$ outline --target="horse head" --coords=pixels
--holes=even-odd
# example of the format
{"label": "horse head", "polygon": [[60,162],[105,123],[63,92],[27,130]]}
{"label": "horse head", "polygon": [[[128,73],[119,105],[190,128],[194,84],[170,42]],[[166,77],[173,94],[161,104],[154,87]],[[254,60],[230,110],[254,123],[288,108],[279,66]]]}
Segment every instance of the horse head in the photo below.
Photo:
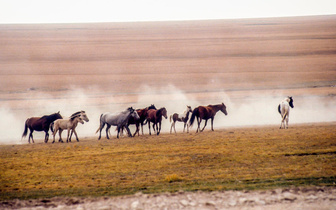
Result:
{"label": "horse head", "polygon": [[89,119],[86,114],[85,111],[81,111],[80,117],[84,120],[84,121],[89,122]]}
{"label": "horse head", "polygon": [[84,124],[84,119],[83,121],[82,117],[78,117],[78,122],[81,122],[79,123]]}
{"label": "horse head", "polygon": [[294,108],[293,102],[293,98],[290,96],[288,96],[289,100],[289,104],[291,108]]}
{"label": "horse head", "polygon": [[189,107],[187,104],[187,112],[191,112],[192,114],[192,109],[190,105]]}
{"label": "horse head", "polygon": [[128,110],[130,111],[130,116],[134,118],[135,120],[139,120],[140,118],[140,117],[137,111],[135,111],[131,106]]}
{"label": "horse head", "polygon": [[60,115],[60,111],[58,111],[58,112],[53,114],[52,116],[55,120],[59,119],[63,119],[64,118]]}
{"label": "horse head", "polygon": [[226,116],[228,114],[226,108],[225,104],[223,102],[222,105],[221,110]]}
{"label": "horse head", "polygon": [[165,117],[165,119],[169,118],[167,116],[167,111],[165,107],[164,107],[160,109],[161,115]]}

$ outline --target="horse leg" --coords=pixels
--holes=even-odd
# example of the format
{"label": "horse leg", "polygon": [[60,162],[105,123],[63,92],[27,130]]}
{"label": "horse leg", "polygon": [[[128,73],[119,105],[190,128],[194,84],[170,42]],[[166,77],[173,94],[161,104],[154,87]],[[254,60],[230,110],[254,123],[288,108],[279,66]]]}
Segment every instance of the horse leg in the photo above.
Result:
{"label": "horse leg", "polygon": [[139,137],[139,128],[140,124],[138,123],[136,123],[135,126],[136,126],[136,130],[134,134],[133,133],[133,138],[136,134],[137,132]]}
{"label": "horse leg", "polygon": [[198,126],[196,132],[196,134],[199,130],[201,133],[200,129],[200,125],[202,120],[197,117],[195,118],[197,118],[197,122]]}
{"label": "horse leg", "polygon": [[[176,126],[175,128],[176,121],[172,123],[175,123],[173,124],[175,133],[176,135]],[[160,131],[161,129],[161,122],[160,124]]]}
{"label": "horse leg", "polygon": [[283,116],[282,114],[281,126],[280,124],[280,129],[282,129],[282,125],[283,126],[285,130],[285,124],[286,112]]}
{"label": "horse leg", "polygon": [[70,142],[71,142],[71,138],[74,132],[73,131],[72,129],[71,131],[69,141]]}
{"label": "horse leg", "polygon": [[133,137],[130,130],[128,126],[126,124],[125,128],[127,132],[129,137]]}
{"label": "horse leg", "polygon": [[[144,135],[143,130],[143,122],[141,122],[141,125],[142,135]],[[139,137],[139,132],[138,135]]]}
{"label": "horse leg", "polygon": [[71,131],[70,140],[71,138],[72,133],[73,133],[74,133],[76,138],[77,142],[79,142],[79,139],[76,131],[74,129],[73,132],[72,132]]}
{"label": "horse leg", "polygon": [[184,127],[183,132],[185,132],[185,128],[187,127],[187,133],[189,133],[189,126],[187,122],[184,122]]}
{"label": "horse leg", "polygon": [[70,133],[70,129],[66,130],[68,131],[67,134],[67,144],[69,141]]}
{"label": "horse leg", "polygon": [[155,127],[156,123],[153,123],[153,129],[155,133],[156,131]]}
{"label": "horse leg", "polygon": [[148,122],[149,134],[150,135],[151,135],[150,122],[149,120]]}
{"label": "horse leg", "polygon": [[58,131],[54,129],[53,134],[53,142],[52,143],[56,142],[55,141],[55,136],[57,132]]}
{"label": "horse leg", "polygon": [[117,137],[119,140],[119,135],[120,131],[122,128],[118,126],[117,129]]}
{"label": "horse leg", "polygon": [[44,131],[46,132],[45,137],[45,141],[44,139],[45,143],[47,143],[49,138],[49,134],[48,131]]}
{"label": "horse leg", "polygon": [[101,138],[101,132],[105,125],[105,123],[103,123],[101,127],[99,129],[99,135],[98,140],[102,139]]}
{"label": "horse leg", "polygon": [[286,119],[286,129],[288,129],[289,116],[287,114],[285,121]]}
{"label": "horse leg", "polygon": [[204,126],[202,130],[200,130],[200,133],[201,131],[202,133],[205,128],[207,124],[207,121],[209,120],[205,120],[205,122]]}
{"label": "horse leg", "polygon": [[161,130],[161,122],[158,122],[159,126],[159,129],[157,123],[156,125],[157,131],[157,135],[159,135]]}
{"label": "horse leg", "polygon": [[61,135],[63,130],[61,129],[59,129],[59,142],[60,142],[64,143],[63,142]]}
{"label": "horse leg", "polygon": [[174,124],[174,120],[171,125],[170,131],[170,135],[172,133],[172,129]]}
{"label": "horse leg", "polygon": [[33,131],[34,130],[30,130],[29,138],[28,139],[29,144],[30,142],[30,138],[31,138],[33,143],[34,143],[33,138],[33,133],[32,135]]}
{"label": "horse leg", "polygon": [[[110,139],[108,133],[109,128],[110,130],[111,125],[107,124],[106,131],[106,138],[109,139]],[[118,131],[118,136],[119,134],[119,129]]]}
{"label": "horse leg", "polygon": [[211,118],[211,130],[214,131],[213,126],[213,122],[214,118]]}

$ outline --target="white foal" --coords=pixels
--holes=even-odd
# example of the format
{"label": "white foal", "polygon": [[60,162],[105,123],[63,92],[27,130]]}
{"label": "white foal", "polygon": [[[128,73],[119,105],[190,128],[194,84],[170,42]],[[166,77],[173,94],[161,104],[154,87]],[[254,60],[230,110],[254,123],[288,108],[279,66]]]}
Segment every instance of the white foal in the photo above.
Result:
{"label": "white foal", "polygon": [[[55,136],[58,130],[59,134],[59,138],[60,136],[59,142],[63,142],[61,135],[62,131],[66,129],[68,130],[67,141],[67,142],[71,141],[72,132],[73,133],[74,133],[76,137],[76,140],[79,141],[77,133],[75,129],[77,126],[79,121],[82,124],[84,124],[84,120],[88,122],[89,120],[87,116],[84,111],[80,111],[82,112],[77,112],[70,116],[70,118],[66,119],[62,119],[54,121],[53,130],[53,144],[55,141]],[[70,132],[71,130],[71,134],[70,136]]]}

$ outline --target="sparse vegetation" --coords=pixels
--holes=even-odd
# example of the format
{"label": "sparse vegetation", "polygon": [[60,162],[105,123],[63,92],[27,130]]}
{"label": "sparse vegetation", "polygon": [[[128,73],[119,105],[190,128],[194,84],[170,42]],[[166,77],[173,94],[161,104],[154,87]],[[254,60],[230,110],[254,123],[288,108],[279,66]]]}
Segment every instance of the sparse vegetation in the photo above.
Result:
{"label": "sparse vegetation", "polygon": [[40,143],[21,145],[0,145],[0,157],[1,161],[0,170],[0,200],[13,199],[25,199],[61,196],[99,196],[132,194],[140,191],[144,193],[171,192],[182,190],[187,191],[204,190],[209,191],[235,189],[261,189],[287,186],[320,185],[335,186],[336,180],[336,140],[335,123],[312,125],[295,125],[287,130],[280,130],[276,127],[232,128],[219,131],[176,135],[163,134],[159,136],[142,136],[134,138],[127,138],[97,141],[95,137],[84,139],[80,142],[47,144]]}

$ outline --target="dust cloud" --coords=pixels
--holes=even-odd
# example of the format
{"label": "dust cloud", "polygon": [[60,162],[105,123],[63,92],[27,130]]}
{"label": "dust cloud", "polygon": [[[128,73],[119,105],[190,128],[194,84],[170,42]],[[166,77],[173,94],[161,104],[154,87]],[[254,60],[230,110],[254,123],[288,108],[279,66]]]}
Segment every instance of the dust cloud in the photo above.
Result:
{"label": "dust cloud", "polygon": [[[21,140],[25,121],[29,117],[46,115],[59,111],[63,117],[68,117],[73,113],[82,110],[86,111],[90,121],[83,124],[78,124],[77,131],[80,140],[89,137],[98,136],[95,132],[99,126],[99,118],[102,113],[107,112],[120,112],[131,106],[134,108],[144,108],[153,104],[158,108],[165,107],[168,112],[168,119],[163,119],[162,126],[162,132],[167,134],[170,130],[169,116],[175,113],[183,113],[188,105],[194,108],[200,105],[217,104],[224,103],[227,107],[228,116],[218,111],[214,121],[214,129],[229,129],[236,126],[273,125],[280,125],[280,116],[277,110],[278,103],[284,99],[284,95],[276,96],[249,95],[242,98],[233,97],[224,91],[215,92],[211,98],[205,102],[197,97],[198,94],[184,92],[173,85],[169,85],[156,89],[147,85],[143,85],[139,88],[139,92],[131,94],[125,93],[123,100],[113,95],[106,95],[96,94],[104,92],[95,87],[89,90],[77,88],[72,88],[62,95],[55,96],[47,93],[35,92],[30,94],[25,103],[35,105],[26,110],[20,111],[5,105],[0,106],[0,128],[1,132],[0,141],[1,144],[18,144],[27,143],[28,136]],[[294,96],[294,109],[291,108],[289,124],[304,123],[325,122],[336,121],[336,113],[334,107],[336,107],[336,101],[319,96]],[[34,139],[40,142],[44,137],[44,132],[38,132],[34,131]],[[176,123],[176,128],[177,132],[182,132],[183,128],[183,123]],[[144,133],[148,136],[148,126],[144,125]],[[111,128],[112,138],[115,138],[116,134],[115,130]],[[66,139],[67,132],[65,130],[62,134],[63,139]],[[135,132],[135,125],[130,125],[131,131]],[[190,130],[195,133],[196,123]],[[205,129],[210,130],[210,121]],[[52,140],[52,135],[50,131],[49,144]],[[101,136],[105,139],[105,131]],[[58,140],[58,133],[55,139]]]}

